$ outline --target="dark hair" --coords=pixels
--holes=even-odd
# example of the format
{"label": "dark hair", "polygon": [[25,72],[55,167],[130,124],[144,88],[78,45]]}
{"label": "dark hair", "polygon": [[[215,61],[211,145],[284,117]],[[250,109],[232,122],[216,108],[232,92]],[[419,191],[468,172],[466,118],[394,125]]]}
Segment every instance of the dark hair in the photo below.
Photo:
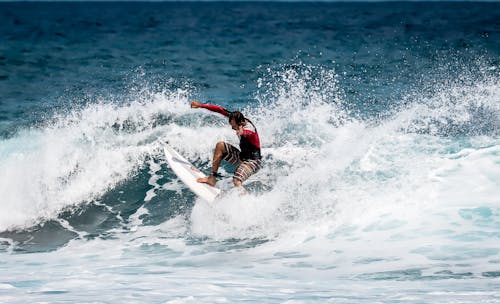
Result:
{"label": "dark hair", "polygon": [[244,116],[241,112],[236,111],[234,112],[230,112],[229,115],[229,122],[231,122],[231,120],[234,120],[237,125],[238,123],[238,125],[245,121],[245,117]]}

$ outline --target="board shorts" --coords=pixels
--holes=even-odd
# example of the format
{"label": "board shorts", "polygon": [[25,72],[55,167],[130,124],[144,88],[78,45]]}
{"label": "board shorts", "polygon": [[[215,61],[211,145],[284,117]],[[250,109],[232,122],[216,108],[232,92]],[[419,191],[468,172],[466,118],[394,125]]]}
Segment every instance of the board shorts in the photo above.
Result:
{"label": "board shorts", "polygon": [[261,169],[261,160],[241,160],[240,155],[240,150],[232,145],[224,142],[226,152],[223,157],[224,160],[238,167],[237,168],[234,173],[233,177],[243,182]]}

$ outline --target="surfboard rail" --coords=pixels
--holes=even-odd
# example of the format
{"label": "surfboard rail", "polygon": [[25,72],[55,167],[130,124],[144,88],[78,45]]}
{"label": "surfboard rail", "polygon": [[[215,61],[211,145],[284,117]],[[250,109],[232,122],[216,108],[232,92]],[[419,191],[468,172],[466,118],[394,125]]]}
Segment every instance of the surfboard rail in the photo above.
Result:
{"label": "surfboard rail", "polygon": [[204,183],[200,183],[196,181],[198,178],[207,177],[204,173],[187,160],[169,145],[165,143],[164,146],[164,152],[167,162],[172,170],[187,187],[198,196],[205,200],[212,203],[221,192],[220,188],[214,187]]}

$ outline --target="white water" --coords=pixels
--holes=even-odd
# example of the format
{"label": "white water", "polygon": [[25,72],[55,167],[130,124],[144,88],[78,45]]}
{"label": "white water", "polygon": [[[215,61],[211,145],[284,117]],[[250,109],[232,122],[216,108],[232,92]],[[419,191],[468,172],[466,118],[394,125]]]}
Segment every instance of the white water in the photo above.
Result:
{"label": "white water", "polygon": [[[224,119],[203,111],[190,109],[186,92],[151,94],[125,107],[100,103],[61,117],[49,126],[22,132],[0,145],[0,191],[3,204],[0,216],[0,230],[15,227],[29,227],[44,219],[55,218],[61,210],[98,199],[105,192],[131,176],[146,162],[150,170],[149,190],[144,193],[144,204],[123,228],[116,228],[113,239],[74,240],[57,251],[19,255],[8,253],[16,244],[5,239],[0,268],[0,301],[14,303],[45,301],[208,303],[245,301],[290,303],[336,301],[345,303],[410,302],[494,303],[499,301],[500,241],[500,140],[495,132],[466,133],[462,136],[443,136],[443,125],[475,123],[474,110],[479,106],[493,117],[491,124],[499,124],[499,86],[497,80],[486,80],[473,87],[449,88],[398,111],[389,118],[377,123],[357,120],[343,110],[340,96],[332,73],[325,73],[319,86],[312,86],[304,76],[289,72],[284,74],[259,108],[246,111],[260,130],[266,163],[258,179],[272,185],[272,190],[256,196],[240,197],[234,193],[213,206],[198,200],[190,212],[157,225],[142,225],[141,215],[150,212],[148,202],[164,189],[180,190],[183,186],[175,180],[161,186],[159,164],[165,163],[157,151],[165,138],[189,159],[209,162],[214,144],[220,140],[237,140]],[[169,118],[168,123],[158,124],[162,115]]]}

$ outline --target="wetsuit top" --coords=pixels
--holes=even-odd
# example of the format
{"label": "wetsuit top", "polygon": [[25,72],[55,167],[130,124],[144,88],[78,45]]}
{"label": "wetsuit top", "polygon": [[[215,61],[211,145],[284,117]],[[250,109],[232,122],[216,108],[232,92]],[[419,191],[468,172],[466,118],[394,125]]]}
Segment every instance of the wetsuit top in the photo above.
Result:
{"label": "wetsuit top", "polygon": [[[243,133],[240,137],[240,148],[241,152],[240,157],[243,160],[261,160],[260,141],[259,136],[257,131],[253,123],[249,120],[245,118],[246,122],[247,122],[245,126],[243,126]],[[216,112],[228,117],[231,112],[218,105],[206,104],[201,104],[200,106],[211,111]]]}

